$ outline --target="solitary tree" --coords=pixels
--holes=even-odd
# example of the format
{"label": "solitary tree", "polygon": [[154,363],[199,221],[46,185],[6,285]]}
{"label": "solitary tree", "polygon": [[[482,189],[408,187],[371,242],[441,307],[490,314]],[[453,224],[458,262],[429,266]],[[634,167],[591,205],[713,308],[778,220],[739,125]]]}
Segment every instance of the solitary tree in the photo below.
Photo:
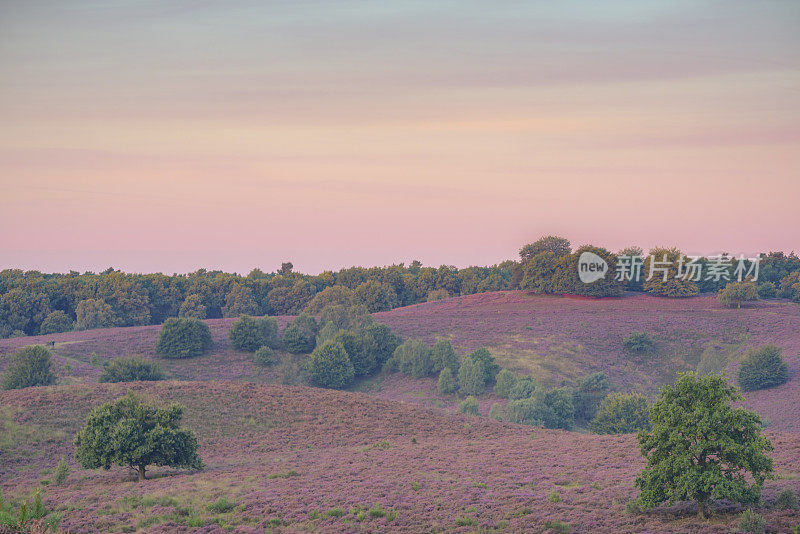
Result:
{"label": "solitary tree", "polygon": [[[694,500],[698,506],[698,517],[705,518],[709,503],[717,499],[726,499],[732,502],[750,504],[758,502],[764,480],[771,477],[773,462],[765,453],[773,449],[772,445],[761,433],[761,421],[758,415],[740,407],[734,408],[731,404],[743,398],[721,375],[710,375],[699,377],[692,373],[681,374],[674,386],[663,386],[659,400],[650,409],[651,431],[639,432],[640,450],[647,459],[647,465],[635,480],[641,491],[639,502],[649,508],[667,502]],[[753,483],[748,482],[747,473],[752,477]]]}
{"label": "solitary tree", "polygon": [[741,282],[730,282],[722,289],[718,293],[717,297],[719,302],[725,306],[741,308],[743,304],[756,301],[759,299],[756,284],[750,280]]}
{"label": "solitary tree", "polygon": [[347,353],[341,343],[331,340],[313,350],[309,364],[309,373],[313,382],[324,387],[336,389],[342,389],[353,381],[355,374],[353,365]]}
{"label": "solitary tree", "polygon": [[4,390],[17,389],[35,386],[44,386],[56,383],[56,376],[51,372],[50,351],[42,345],[32,345],[21,348],[13,357],[11,365],[7,368],[0,381]]}
{"label": "solitary tree", "polygon": [[768,345],[755,349],[750,349],[741,363],[737,376],[738,383],[743,391],[749,391],[768,388],[781,385],[788,381],[788,368],[781,356],[781,349],[775,345]]}
{"label": "solitary tree", "polygon": [[96,407],[89,415],[85,427],[75,436],[76,458],[81,466],[88,469],[99,468],[109,469],[113,465],[127,466],[137,470],[139,482],[144,480],[147,466],[152,465],[199,469],[204,466],[197,453],[198,445],[196,436],[192,431],[179,428],[183,408],[176,403],[162,408],[142,401],[132,394]]}
{"label": "solitary tree", "polygon": [[159,331],[155,349],[158,355],[168,358],[184,358],[198,356],[212,346],[212,339],[209,327],[203,321],[191,317],[181,318],[172,317],[166,320]]}

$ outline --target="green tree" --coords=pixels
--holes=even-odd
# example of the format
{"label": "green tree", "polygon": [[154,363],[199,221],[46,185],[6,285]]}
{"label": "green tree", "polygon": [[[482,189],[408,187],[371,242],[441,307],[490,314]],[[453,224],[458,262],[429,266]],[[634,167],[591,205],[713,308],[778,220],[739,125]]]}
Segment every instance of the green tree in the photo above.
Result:
{"label": "green tree", "polygon": [[[698,516],[704,519],[709,503],[722,498],[735,503],[751,504],[758,502],[765,479],[771,478],[773,463],[767,452],[773,450],[772,444],[761,434],[761,421],[758,415],[740,407],[734,408],[732,404],[743,399],[722,375],[697,376],[693,373],[682,374],[673,386],[663,386],[659,400],[650,409],[651,431],[641,431],[638,437],[642,454],[647,458],[647,465],[635,480],[641,491],[639,501],[646,506],[653,507],[665,502],[692,500],[698,504]],[[753,481],[749,483],[748,472]]]}
{"label": "green tree", "polygon": [[623,340],[623,346],[626,351],[637,354],[642,354],[652,352],[655,348],[655,343],[649,334],[645,332],[633,332]]}
{"label": "green tree", "polygon": [[534,395],[533,399],[534,403],[534,415],[546,428],[571,430],[574,424],[574,406],[572,402],[572,393],[565,387],[546,391],[537,391]]}
{"label": "green tree", "polygon": [[273,349],[267,346],[263,346],[256,350],[253,357],[255,362],[260,365],[266,366],[271,365],[275,363],[275,355]]}
{"label": "green tree", "polygon": [[500,369],[494,358],[486,348],[481,348],[468,355],[472,360],[480,365],[484,375],[486,385],[493,386]]}
{"label": "green tree", "polygon": [[340,285],[333,285],[324,289],[316,294],[307,304],[304,311],[310,314],[320,314],[327,306],[342,306],[346,309],[351,303],[353,292],[350,288]]}
{"label": "green tree", "polygon": [[781,349],[775,345],[767,345],[757,349],[749,349],[740,365],[737,376],[738,384],[743,391],[749,391],[774,387],[788,382],[788,368],[781,356]]}
{"label": "green tree", "polygon": [[519,400],[531,398],[536,389],[536,383],[532,376],[522,376],[524,377],[519,377],[509,391],[509,400]]}
{"label": "green tree", "polygon": [[372,313],[389,310],[396,300],[396,296],[391,289],[374,280],[369,280],[357,286],[353,292],[352,301],[354,305],[364,305],[370,313]]}
{"label": "green tree", "polygon": [[375,361],[377,366],[381,366],[392,357],[395,351],[402,341],[387,325],[381,323],[373,322],[364,329],[364,350],[372,355]]}
{"label": "green tree", "polygon": [[165,321],[159,332],[155,349],[157,354],[166,358],[187,358],[201,355],[212,346],[212,339],[210,330],[207,324],[200,320],[190,317],[185,318],[170,318]]}
{"label": "green tree", "polygon": [[650,429],[649,410],[647,400],[643,395],[635,393],[630,394],[610,393],[602,401],[596,415],[589,424],[589,428],[592,432],[600,434],[615,434],[636,432],[640,430]]}
{"label": "green tree", "polygon": [[307,354],[313,351],[316,344],[316,336],[318,332],[318,327],[314,318],[306,314],[301,314],[292,321],[284,330],[282,343],[285,349],[289,352],[295,354]]}
{"label": "green tree", "polygon": [[421,378],[429,375],[433,373],[433,368],[432,351],[425,343],[419,340],[409,339],[396,348],[393,358],[400,372],[414,378]]}
{"label": "green tree", "polygon": [[460,394],[465,395],[480,395],[484,390],[486,383],[486,375],[482,364],[478,361],[474,360],[471,356],[467,356],[463,361],[461,365],[457,376],[457,380]]}
{"label": "green tree", "polygon": [[458,357],[449,340],[443,339],[438,339],[432,347],[433,373],[437,373],[446,367],[450,367],[451,371],[457,372],[460,364]]}
{"label": "green tree", "polygon": [[161,407],[142,401],[132,394],[122,397],[94,408],[88,417],[84,428],[75,436],[76,458],[80,465],[87,469],[101,468],[108,469],[113,465],[126,466],[137,469],[139,481],[144,480],[149,465],[202,469],[203,465],[197,453],[198,443],[194,432],[179,427],[184,408],[177,404]]}
{"label": "green tree", "polygon": [[159,367],[157,362],[153,362],[138,356],[125,357],[117,358],[110,362],[105,368],[103,373],[98,377],[99,382],[120,382],[143,381],[155,381],[162,380],[164,376]]}
{"label": "green tree", "polygon": [[229,331],[229,338],[233,346],[238,350],[246,352],[254,352],[263,346],[274,348],[278,346],[278,327],[277,320],[271,317],[255,318],[243,314],[238,320],[233,322]]}
{"label": "green tree", "polygon": [[70,317],[64,312],[60,310],[57,310],[50,313],[41,324],[39,334],[42,335],[66,332],[73,330],[73,323]]}
{"label": "green tree", "polygon": [[571,246],[570,241],[564,238],[550,235],[539,238],[538,240],[522,247],[519,252],[520,257],[522,262],[528,261],[538,254],[548,252],[553,254],[557,257],[565,256],[571,253]]}
{"label": "green tree", "polygon": [[517,378],[514,373],[506,369],[501,369],[497,376],[494,391],[497,395],[503,398],[509,398],[512,388],[517,384]]}
{"label": "green tree", "polygon": [[440,372],[438,381],[437,386],[438,391],[443,394],[450,394],[454,393],[457,389],[457,385],[455,379],[451,370],[449,367],[446,367]]}
{"label": "green tree", "polygon": [[[643,287],[645,291],[656,296],[673,297],[688,297],[698,294],[698,287],[691,279],[689,271],[679,273],[681,251],[676,248],[653,248],[645,259],[642,274],[645,279]],[[684,271],[685,263],[689,261],[684,259]]]}
{"label": "green tree", "polygon": [[458,409],[459,413],[471,415],[480,415],[479,410],[479,404],[477,399],[473,396],[469,396],[459,403]]}
{"label": "green tree", "polygon": [[575,408],[575,415],[577,419],[583,422],[591,421],[594,417],[599,405],[609,392],[611,388],[608,378],[604,373],[593,373],[582,378],[573,394],[573,404]]}
{"label": "green tree", "polygon": [[332,339],[343,346],[349,358],[353,365],[355,376],[364,376],[372,372],[376,366],[376,362],[373,353],[364,350],[362,338],[354,332],[347,330],[340,330]]}
{"label": "green tree", "polygon": [[79,302],[76,307],[76,329],[81,330],[112,327],[120,324],[119,320],[111,306],[101,299],[86,299]]}
{"label": "green tree", "polygon": [[535,404],[533,399],[528,398],[509,401],[506,408],[506,421],[512,423],[533,426],[538,426],[542,424],[541,420],[537,418]]}
{"label": "green tree", "polygon": [[29,345],[21,348],[12,358],[11,363],[2,376],[2,389],[7,390],[38,386],[44,386],[54,384],[57,377],[51,372],[51,355],[49,350],[41,345]]}
{"label": "green tree", "polygon": [[718,301],[725,306],[741,308],[743,304],[757,301],[759,297],[756,285],[753,281],[745,281],[741,282],[731,282],[718,292],[717,297]]}
{"label": "green tree", "polygon": [[225,304],[222,308],[223,317],[234,317],[244,315],[259,315],[259,306],[255,299],[251,288],[242,284],[233,284],[225,299]]}
{"label": "green tree", "polygon": [[207,309],[203,302],[203,298],[197,294],[189,294],[184,300],[180,307],[179,312],[179,317],[190,317],[198,319],[205,319],[207,316]]}
{"label": "green tree", "polygon": [[311,356],[309,367],[310,376],[313,382],[322,387],[337,389],[342,389],[352,382],[355,375],[354,368],[342,344],[331,340],[316,348]]}

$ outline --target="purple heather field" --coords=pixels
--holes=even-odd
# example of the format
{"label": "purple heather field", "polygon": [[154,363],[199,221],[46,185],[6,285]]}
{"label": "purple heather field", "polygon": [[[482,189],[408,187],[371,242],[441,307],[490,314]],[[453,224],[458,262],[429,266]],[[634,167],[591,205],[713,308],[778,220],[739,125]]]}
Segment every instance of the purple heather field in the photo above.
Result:
{"label": "purple heather field", "polygon": [[[232,319],[208,320],[215,344],[209,354],[186,360],[158,360],[169,381],[154,383],[98,384],[99,361],[131,354],[157,359],[153,349],[159,326],[108,329],[0,340],[0,370],[7,365],[7,356],[23,345],[52,341],[58,385],[0,392],[0,487],[8,500],[26,498],[41,488],[47,508],[62,515],[61,529],[66,532],[288,532],[453,531],[560,532],[732,532],[743,509],[719,502],[710,521],[698,522],[692,504],[664,507],[642,514],[626,514],[624,505],[637,495],[633,480],[644,464],[634,435],[603,436],[502,423],[486,418],[492,402],[505,402],[488,390],[479,399],[482,418],[456,414],[457,397],[437,393],[435,378],[413,379],[397,374],[380,374],[362,380],[347,393],[280,383],[297,381],[291,371],[304,357],[278,353],[281,363],[266,369],[253,364],[251,355],[235,351],[226,338]],[[450,339],[460,354],[487,346],[501,365],[550,385],[571,384],[585,374],[603,370],[620,391],[642,391],[654,400],[660,385],[672,381],[676,372],[697,369],[725,371],[730,377],[747,348],[773,343],[781,347],[791,378],[784,386],[746,394],[745,404],[766,419],[766,432],[775,447],[775,479],[765,483],[763,510],[769,532],[790,532],[800,521],[797,513],[772,507],[778,493],[787,486],[800,493],[800,305],[766,301],[747,309],[726,309],[707,296],[676,300],[637,295],[601,300],[531,296],[521,292],[497,292],[447,299],[374,314],[403,337],[417,337],[431,343],[440,337]],[[185,406],[184,426],[197,432],[205,471],[153,468],[150,479],[139,484],[126,469],[82,470],[73,458],[72,438],[93,406],[131,390],[161,402],[177,401]],[[621,340],[633,331],[648,331],[656,341],[656,352],[644,358],[625,353]],[[53,469],[63,455],[71,467],[64,485],[53,485]],[[209,506],[222,497],[233,504],[224,511]],[[280,317],[281,329],[291,319]]]}

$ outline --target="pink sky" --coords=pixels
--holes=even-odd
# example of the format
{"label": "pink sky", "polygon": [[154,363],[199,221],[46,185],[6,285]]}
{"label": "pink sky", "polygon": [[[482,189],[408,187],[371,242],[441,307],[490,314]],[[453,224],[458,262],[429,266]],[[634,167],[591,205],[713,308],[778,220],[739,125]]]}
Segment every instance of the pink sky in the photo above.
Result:
{"label": "pink sky", "polygon": [[245,272],[256,266],[270,272],[289,259],[303,272],[419,260],[426,264],[485,265],[515,257],[519,246],[549,232],[616,250],[629,245],[675,245],[690,253],[800,251],[800,6],[790,2],[580,2],[538,6],[423,2],[252,3],[140,2],[13,2],[0,4],[0,225],[0,268],[17,267],[55,271],[118,268],[135,271],[187,272],[202,267]]}

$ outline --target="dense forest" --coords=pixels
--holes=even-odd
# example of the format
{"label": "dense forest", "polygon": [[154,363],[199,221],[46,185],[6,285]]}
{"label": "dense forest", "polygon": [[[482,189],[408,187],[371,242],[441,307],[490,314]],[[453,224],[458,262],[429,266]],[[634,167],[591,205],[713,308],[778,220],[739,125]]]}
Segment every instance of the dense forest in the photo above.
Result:
{"label": "dense forest", "polygon": [[[292,263],[285,263],[275,272],[268,273],[256,268],[246,275],[201,269],[188,274],[132,274],[110,268],[100,273],[74,272],[49,274],[12,268],[0,271],[0,337],[45,334],[78,329],[160,324],[167,318],[177,316],[204,318],[232,317],[242,315],[284,315],[302,312],[317,313],[328,304],[344,303],[365,306],[370,313],[426,301],[490,291],[518,289],[541,293],[575,293],[593,296],[617,295],[624,291],[646,291],[667,296],[683,296],[722,289],[728,280],[704,280],[681,288],[685,294],[670,295],[641,282],[608,280],[588,286],[577,283],[575,266],[579,251],[591,250],[608,259],[612,269],[616,268],[613,255],[605,249],[585,246],[573,252],[568,241],[549,236],[521,248],[519,261],[508,261],[488,267],[423,266],[419,261],[382,267],[354,267],[312,275],[294,272]],[[800,257],[779,252],[766,254],[760,263],[759,296],[800,299]],[[642,255],[641,250],[633,248],[623,252]]]}

